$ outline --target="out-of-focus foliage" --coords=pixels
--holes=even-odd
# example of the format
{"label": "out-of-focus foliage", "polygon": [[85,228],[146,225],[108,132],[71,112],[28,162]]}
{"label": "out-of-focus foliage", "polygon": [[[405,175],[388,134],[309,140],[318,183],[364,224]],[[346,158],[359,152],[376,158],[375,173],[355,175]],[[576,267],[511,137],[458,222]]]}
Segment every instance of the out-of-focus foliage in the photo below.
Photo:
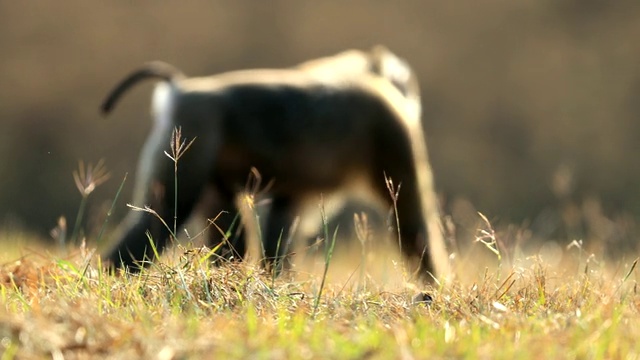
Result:
{"label": "out-of-focus foliage", "polygon": [[[80,200],[71,174],[80,158],[90,162],[105,157],[113,178],[91,196],[87,229],[98,229],[124,174],[135,170],[136,158],[150,126],[147,112],[151,87],[142,87],[130,93],[110,119],[101,119],[97,107],[111,86],[129,71],[148,60],[161,59],[176,65],[190,75],[201,75],[248,67],[280,67],[350,48],[367,48],[380,42],[408,60],[420,75],[424,106],[424,119],[438,190],[442,192],[445,206],[463,226],[472,206],[498,223],[529,221],[543,233],[559,221],[565,224],[564,237],[584,237],[584,225],[597,220],[616,222],[616,232],[630,231],[634,220],[618,214],[640,215],[640,172],[636,156],[640,142],[640,6],[636,1],[557,0],[487,1],[450,1],[371,2],[367,1],[329,2],[254,1],[250,2],[82,2],[0,2],[0,218],[5,226],[16,224],[45,232],[54,226],[59,215],[74,216]],[[119,219],[125,213],[133,182],[129,180],[114,216]]]}

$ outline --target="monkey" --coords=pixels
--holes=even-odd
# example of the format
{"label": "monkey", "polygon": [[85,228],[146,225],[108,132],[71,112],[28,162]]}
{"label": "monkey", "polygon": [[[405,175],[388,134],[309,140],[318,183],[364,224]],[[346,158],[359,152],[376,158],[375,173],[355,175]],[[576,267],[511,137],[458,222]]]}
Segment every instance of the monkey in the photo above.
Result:
{"label": "monkey", "polygon": [[[334,191],[355,180],[362,180],[371,187],[373,195],[397,209],[402,253],[420,267],[421,274],[436,274],[445,270],[442,259],[446,252],[437,219],[438,213],[433,187],[433,180],[420,118],[419,91],[410,73],[403,73],[404,63],[390,61],[398,58],[386,49],[374,50],[370,53],[343,53],[323,61],[307,62],[293,68],[240,70],[204,77],[188,77],[175,67],[162,62],[152,62],[133,72],[116,85],[102,104],[102,114],[108,114],[126,91],[144,79],[158,79],[151,105],[154,125],[140,156],[136,177],[133,204],[152,208],[157,213],[131,211],[123,222],[116,244],[103,255],[107,263],[135,271],[154,258],[152,243],[160,252],[167,246],[171,233],[168,225],[175,219],[178,228],[185,222],[206,192],[213,192],[215,201],[205,215],[227,214],[216,219],[216,225],[229,232],[222,234],[210,230],[208,242],[213,246],[221,245],[223,257],[242,259],[246,251],[244,233],[236,232],[233,240],[226,237],[237,224],[238,209],[234,199],[242,191],[248,175],[254,168],[272,183],[267,192],[271,202],[262,242],[266,267],[271,267],[287,254],[287,244],[280,241],[288,233],[299,208],[307,199]],[[179,128],[184,138],[194,140],[177,165],[166,156],[174,128]],[[389,198],[389,180],[400,191],[395,205]]]}
{"label": "monkey", "polygon": [[[330,77],[358,76],[363,73],[376,74],[390,81],[402,94],[407,99],[405,102],[409,110],[413,112],[414,116],[421,117],[421,106],[418,79],[414,71],[407,62],[382,45],[377,45],[368,51],[353,49],[341,52],[335,55],[307,61],[299,64],[297,68],[323,76]],[[388,230],[392,230],[392,211],[383,211],[391,209],[377,209],[375,205],[362,199],[353,199],[339,196],[337,200],[332,198],[328,200],[333,206],[327,206],[325,201],[323,207],[328,216],[328,227],[331,231],[338,230],[338,237],[342,240],[353,239],[357,236],[354,224],[354,215],[361,216],[365,213],[368,217],[371,233],[375,238],[384,237]],[[304,226],[307,245],[317,249],[317,240],[326,237],[322,229],[318,232],[310,230],[310,226],[318,229],[319,222],[306,221]]]}
{"label": "monkey", "polygon": [[296,68],[324,77],[333,77],[358,76],[364,73],[376,74],[390,81],[403,95],[407,99],[406,103],[410,111],[414,112],[414,116],[421,117],[421,110],[420,93],[418,79],[415,73],[408,63],[382,45],[376,45],[369,52],[353,49],[341,52],[335,55],[307,61],[300,64]]}

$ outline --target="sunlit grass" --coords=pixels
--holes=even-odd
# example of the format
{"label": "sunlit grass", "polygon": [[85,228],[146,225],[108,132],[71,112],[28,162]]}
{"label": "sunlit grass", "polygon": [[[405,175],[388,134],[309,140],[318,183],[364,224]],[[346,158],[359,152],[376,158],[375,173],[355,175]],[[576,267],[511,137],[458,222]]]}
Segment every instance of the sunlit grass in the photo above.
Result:
{"label": "sunlit grass", "polygon": [[[636,358],[640,353],[640,324],[637,276],[633,261],[622,263],[596,257],[588,263],[580,263],[573,248],[565,249],[561,263],[552,267],[536,256],[516,259],[512,267],[500,266],[493,254],[480,244],[471,248],[456,264],[457,278],[439,289],[407,282],[406,268],[399,264],[399,255],[381,245],[366,253],[364,263],[352,260],[363,258],[357,251],[353,254],[336,253],[325,279],[325,259],[321,256],[296,258],[293,269],[275,280],[253,262],[215,267],[205,260],[207,249],[176,247],[138,275],[104,273],[91,249],[77,248],[64,257],[44,251],[23,251],[19,258],[4,262],[0,270],[0,343],[3,359],[51,357],[56,358],[366,358],[564,358]],[[426,291],[432,298],[431,304],[414,302],[415,294]],[[324,278],[324,288],[315,311],[316,296]]]}
{"label": "sunlit grass", "polygon": [[[354,216],[356,233],[351,248],[335,247],[337,229],[330,229],[321,203],[324,251],[314,253],[303,246],[293,247],[293,264],[280,274],[260,266],[264,251],[257,251],[246,261],[212,265],[213,249],[178,243],[135,276],[119,270],[105,271],[94,248],[84,242],[66,243],[67,223],[62,217],[52,234],[58,246],[47,246],[21,231],[0,231],[3,250],[0,260],[0,360],[22,358],[82,359],[87,358],[141,359],[232,358],[304,359],[351,358],[399,359],[450,358],[506,359],[639,358],[640,348],[636,340],[640,335],[640,296],[637,291],[637,253],[621,260],[590,252],[582,240],[568,240],[564,247],[555,239],[546,250],[526,253],[522,241],[513,241],[494,229],[488,217],[479,214],[475,241],[456,237],[453,225],[449,226],[452,277],[429,286],[418,281],[410,264],[397,251],[403,245],[373,243],[366,214]],[[95,167],[82,165],[73,177],[83,197],[71,237],[75,241],[83,232],[81,225],[87,197],[109,174],[101,161]],[[178,158],[189,146],[176,131],[173,137],[171,156],[177,169]],[[259,223],[254,207],[260,182],[259,176],[245,201]],[[390,195],[395,199],[399,190],[388,180]],[[173,225],[162,222],[176,238],[175,216]],[[132,208],[156,214],[153,208]]]}

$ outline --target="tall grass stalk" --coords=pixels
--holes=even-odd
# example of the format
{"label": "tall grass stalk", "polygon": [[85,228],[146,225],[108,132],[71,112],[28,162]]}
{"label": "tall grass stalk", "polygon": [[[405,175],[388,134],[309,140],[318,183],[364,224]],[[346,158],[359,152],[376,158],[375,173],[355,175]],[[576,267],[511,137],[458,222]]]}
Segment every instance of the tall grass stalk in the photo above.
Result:
{"label": "tall grass stalk", "polygon": [[280,267],[282,263],[281,257],[280,254],[280,249],[284,231],[282,229],[278,238],[276,249],[276,253],[275,258],[273,263],[273,267],[271,273],[272,277],[271,278],[271,285],[273,288],[275,284],[275,280],[280,271]]}
{"label": "tall grass stalk", "polygon": [[[336,228],[330,242],[325,242],[325,258],[323,275],[321,281],[320,287],[317,294],[314,302],[313,313],[313,317],[315,318],[326,280],[334,249],[337,235],[338,227]],[[325,239],[329,239],[329,234],[328,223],[324,206],[323,198],[321,196],[320,205],[320,210],[321,218],[323,229]]]}
{"label": "tall grass stalk", "polygon": [[[271,284],[274,285],[276,277],[285,270],[285,261],[290,261],[291,252],[290,251],[293,238],[297,231],[300,219],[297,215],[290,226],[286,236],[284,230],[281,230],[277,243],[276,250],[276,256],[273,263],[272,280]],[[266,260],[263,242],[262,239],[259,243],[261,247],[262,255]],[[259,223],[258,221],[258,234],[260,240],[262,238]],[[280,254],[281,246],[286,251],[284,254]],[[256,212],[257,219],[259,219]]]}
{"label": "tall grass stalk", "polygon": [[401,186],[400,182],[396,188],[393,183],[393,180],[385,174],[384,174],[386,186],[389,192],[390,196],[392,200],[395,218],[396,228],[398,239],[399,250],[402,254],[402,241],[400,229],[400,222],[397,207],[397,203]]}
{"label": "tall grass stalk", "polygon": [[89,163],[85,166],[84,162],[80,159],[77,170],[73,172],[73,177],[77,188],[81,195],[82,196],[72,234],[71,239],[75,244],[78,244],[78,236],[80,229],[80,225],[83,219],[86,207],[88,196],[100,185],[110,178],[110,174],[107,170],[104,159],[100,159],[95,166]]}
{"label": "tall grass stalk", "polygon": [[498,244],[498,241],[496,233],[491,224],[485,215],[479,212],[478,214],[486,225],[486,229],[478,229],[478,233],[476,237],[475,241],[481,243],[488,249],[495,254],[499,262],[501,263],[502,257]]}
{"label": "tall grass stalk", "polygon": [[72,232],[71,240],[75,245],[79,245],[78,236],[80,229],[80,224],[83,220],[84,214],[86,207],[87,200],[87,196],[83,195],[80,203],[74,224],[74,228]]}
{"label": "tall grass stalk", "polygon": [[178,164],[179,160],[190,147],[192,145],[196,138],[194,138],[187,143],[185,138],[183,140],[181,127],[174,127],[171,137],[170,144],[171,154],[165,151],[165,155],[173,161],[174,165],[174,210],[173,229],[174,239],[177,232],[177,228],[178,186]]}
{"label": "tall grass stalk", "polygon": [[99,244],[106,229],[107,225],[116,203],[120,195],[129,173],[125,173],[123,180],[122,180],[114,198],[108,211],[104,221],[102,225],[96,240],[98,244]]}

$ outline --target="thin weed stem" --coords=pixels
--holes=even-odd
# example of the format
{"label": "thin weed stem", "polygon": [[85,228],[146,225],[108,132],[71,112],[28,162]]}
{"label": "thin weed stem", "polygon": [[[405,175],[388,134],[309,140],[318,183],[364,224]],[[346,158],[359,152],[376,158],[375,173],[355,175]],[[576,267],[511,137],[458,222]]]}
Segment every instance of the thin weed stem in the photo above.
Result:
{"label": "thin weed stem", "polygon": [[485,215],[479,212],[478,214],[486,225],[486,229],[478,229],[478,233],[476,237],[475,241],[481,243],[488,249],[495,254],[499,262],[501,262],[502,257],[498,246],[498,242],[496,233],[491,224]]}
{"label": "thin weed stem", "polygon": [[107,225],[116,203],[120,195],[127,178],[128,174],[129,173],[125,173],[124,177],[117,191],[113,201],[112,201],[110,209],[108,211],[104,221],[102,225],[96,240],[98,244],[99,244],[106,229]]}
{"label": "thin weed stem", "polygon": [[78,244],[78,238],[80,230],[80,225],[83,219],[88,197],[97,187],[109,179],[110,175],[106,168],[104,159],[102,159],[97,162],[95,166],[90,163],[85,166],[84,162],[80,159],[77,170],[73,172],[73,177],[77,188],[81,195],[82,196],[72,234],[71,239],[75,244]]}
{"label": "thin weed stem", "polygon": [[173,130],[170,142],[171,155],[165,151],[165,155],[173,161],[174,165],[174,208],[173,229],[174,239],[177,232],[177,221],[178,213],[177,215],[178,193],[178,164],[179,160],[192,145],[196,138],[193,139],[187,143],[185,138],[183,140],[181,127],[175,127]]}
{"label": "thin weed stem", "polygon": [[399,196],[399,194],[402,184],[400,182],[397,187],[398,188],[394,187],[393,180],[385,174],[384,175],[386,185],[393,203],[393,207],[395,218],[396,228],[398,240],[398,244],[400,253],[402,253],[402,240],[400,228],[400,219],[399,219],[397,203]]}
{"label": "thin weed stem", "polygon": [[274,287],[275,281],[275,279],[279,273],[282,262],[280,254],[280,249],[283,236],[283,230],[281,230],[280,235],[277,242],[275,260],[274,258],[272,273],[272,281],[271,286]]}
{"label": "thin weed stem", "polygon": [[[337,234],[338,228],[336,228],[330,242],[325,244],[325,264],[320,286],[314,302],[313,315],[314,319],[317,314],[318,309],[320,300],[325,284],[335,245]],[[322,196],[321,195],[320,206],[320,210],[322,223],[325,239],[329,239],[329,234],[328,223],[325,211],[324,204]]]}
{"label": "thin weed stem", "polygon": [[82,196],[74,224],[74,227],[71,238],[73,242],[77,245],[79,243],[78,239],[78,235],[80,231],[80,225],[83,219],[84,212],[86,208],[87,200],[87,196]]}

